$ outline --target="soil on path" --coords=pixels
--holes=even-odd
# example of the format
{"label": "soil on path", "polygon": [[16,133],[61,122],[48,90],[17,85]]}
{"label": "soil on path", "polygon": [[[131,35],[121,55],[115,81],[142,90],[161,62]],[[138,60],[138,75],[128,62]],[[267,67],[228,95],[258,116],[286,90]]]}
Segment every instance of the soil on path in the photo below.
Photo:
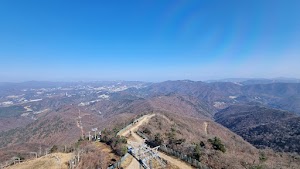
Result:
{"label": "soil on path", "polygon": [[[130,135],[130,137],[128,139],[128,144],[132,145],[139,144],[143,144],[144,142],[145,141],[134,132],[137,131],[139,127],[145,123],[148,123],[151,118],[155,116],[155,114],[150,114],[152,115],[144,115],[144,117],[139,121],[131,127],[119,134],[122,136],[126,136]],[[163,153],[159,152],[159,156],[164,159],[166,160],[173,165],[181,169],[193,169],[193,167],[180,160],[175,158],[171,156],[169,156]],[[134,157],[131,162],[126,168],[127,169],[138,169],[139,167],[139,163]]]}

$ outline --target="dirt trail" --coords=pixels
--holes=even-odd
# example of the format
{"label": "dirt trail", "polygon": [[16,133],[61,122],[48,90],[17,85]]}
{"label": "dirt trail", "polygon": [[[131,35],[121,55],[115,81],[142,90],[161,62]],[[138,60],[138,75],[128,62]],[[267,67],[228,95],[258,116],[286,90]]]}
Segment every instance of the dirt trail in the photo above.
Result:
{"label": "dirt trail", "polygon": [[[135,131],[137,131],[138,128],[143,124],[148,122],[151,118],[155,116],[155,114],[151,114],[153,115],[144,115],[142,119],[133,125],[133,126],[119,134],[122,136],[125,136],[129,134],[131,130],[132,135]],[[143,140],[142,138],[141,140]]]}
{"label": "dirt trail", "polygon": [[[126,136],[130,134],[131,131],[131,136],[128,140],[128,143],[132,145],[134,142],[142,144],[145,141],[141,138],[136,134],[135,135],[135,131],[137,131],[138,127],[145,123],[146,123],[154,116],[154,114],[152,115],[145,115],[141,120],[125,131],[120,134],[122,136]],[[136,159],[132,159],[131,163],[125,168],[128,169],[138,169],[140,167],[139,163]]]}
{"label": "dirt trail", "polygon": [[208,134],[207,130],[208,124],[207,122],[204,122],[204,126],[205,134],[207,135]]}
{"label": "dirt trail", "polygon": [[83,138],[84,133],[82,121],[81,122],[82,117],[90,115],[91,114],[84,113],[86,114],[81,114],[81,110],[79,109],[78,108],[79,113],[78,111],[78,117],[76,119],[76,123],[77,127],[81,130],[81,134]]}
{"label": "dirt trail", "polygon": [[[155,116],[155,114],[151,114],[153,115],[146,115],[138,122],[133,126],[120,134],[122,136],[130,135],[129,134],[131,130],[131,137],[129,137],[128,142],[129,144],[134,145],[132,144],[137,143],[141,144],[144,143],[144,140],[135,133],[141,125],[148,122],[151,118]],[[180,160],[173,157],[167,155],[163,153],[159,152],[159,156],[174,165],[180,168],[181,169],[193,169],[193,167],[192,167],[184,162],[183,162]],[[135,159],[133,159],[130,164],[125,168],[128,169],[138,169],[139,167],[139,162]]]}

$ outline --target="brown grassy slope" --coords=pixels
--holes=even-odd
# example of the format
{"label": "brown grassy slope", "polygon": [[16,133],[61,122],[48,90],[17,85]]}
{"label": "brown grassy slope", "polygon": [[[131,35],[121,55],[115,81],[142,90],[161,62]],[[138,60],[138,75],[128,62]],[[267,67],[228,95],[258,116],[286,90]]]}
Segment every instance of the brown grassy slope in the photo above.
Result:
{"label": "brown grassy slope", "polygon": [[154,110],[155,111],[167,112],[172,113],[180,114],[192,117],[200,117],[207,118],[211,117],[211,111],[208,105],[200,100],[190,96],[183,96],[177,95],[172,95],[155,97],[149,100],[150,103]]}
{"label": "brown grassy slope", "polygon": [[[3,147],[9,145],[27,142],[31,143],[52,144],[64,145],[65,144],[73,143],[78,140],[81,135],[81,130],[78,126],[79,115],[79,111],[77,107],[67,106],[58,112],[53,111],[46,114],[34,122],[28,125],[24,128],[18,128],[2,134],[1,137],[0,146]],[[81,113],[80,112],[81,121],[83,129],[83,134],[87,135],[91,128],[96,128],[96,127],[100,130],[113,125],[120,124],[126,125],[126,123],[133,118],[134,114],[121,114],[104,118],[98,114],[90,111],[83,108],[79,108]]]}
{"label": "brown grassy slope", "polygon": [[0,132],[5,131],[6,131],[19,127],[25,126],[31,122],[33,121],[33,120],[27,117],[8,117],[6,118],[0,117]]}
{"label": "brown grassy slope", "polygon": [[[149,140],[154,140],[157,133],[160,133],[163,139],[163,144],[168,145],[179,152],[183,152],[188,155],[192,155],[196,144],[198,144],[202,140],[206,147],[201,149],[201,155],[200,160],[204,163],[213,168],[240,168],[249,167],[254,164],[259,164],[259,159],[260,151],[229,130],[214,122],[206,119],[196,118],[192,118],[175,114],[165,114],[164,116],[158,115],[150,120],[148,124],[140,128],[140,131],[144,132],[148,130],[145,134],[149,136]],[[270,167],[273,165],[280,165],[284,168],[288,168],[292,165],[296,166],[300,164],[299,160],[295,162],[288,162],[293,159],[284,153],[281,158],[280,156],[268,150],[268,156],[270,160],[268,160],[263,164]],[[219,137],[226,148],[226,152],[224,153],[214,150],[211,145],[207,140],[210,138],[214,138],[215,136]],[[170,143],[170,137],[172,130],[175,131],[173,136],[176,143],[176,140],[185,139],[185,142],[178,144],[174,144]],[[205,123],[207,123],[207,135],[205,129]]]}
{"label": "brown grassy slope", "polygon": [[38,152],[38,154],[41,146],[42,155],[43,154],[45,153],[45,148],[49,147],[46,145],[37,144],[33,143],[25,143],[23,144],[18,144],[10,146],[5,147],[0,149],[0,163],[10,159],[13,157],[17,156],[22,157],[26,159],[34,158],[34,155],[32,154],[29,153],[31,152]]}
{"label": "brown grassy slope", "polygon": [[184,115],[188,116],[197,117],[209,118],[213,115],[211,115],[211,111],[208,105],[204,102],[193,97],[189,96],[183,96],[176,94],[169,94],[171,95],[163,96],[159,96],[146,99],[141,99],[134,101],[131,105],[121,111],[137,114],[152,112],[164,112],[175,113]]}
{"label": "brown grassy slope", "polygon": [[[70,146],[76,142],[81,136],[81,129],[77,126],[78,116],[78,108],[73,106],[66,106],[56,113],[55,111],[44,114],[37,120],[23,128],[19,128],[7,131],[8,132],[1,133],[0,140],[0,154],[2,154],[0,161],[4,161],[9,159],[13,156],[23,152],[19,149],[11,148],[17,145],[26,152],[29,151],[37,151],[40,144],[41,146],[46,145],[49,149],[54,145],[63,145]],[[84,135],[88,136],[88,131],[91,131],[92,128],[98,128],[98,130],[102,130],[109,127],[114,127],[116,126],[120,128],[128,123],[132,120],[135,115],[125,113],[107,117],[105,118],[98,113],[93,112],[88,109],[81,108],[81,120],[83,128]],[[36,146],[31,146],[27,147],[29,143]]]}
{"label": "brown grassy slope", "polygon": [[46,156],[41,157],[36,159],[34,159],[18,164],[8,167],[6,168],[9,169],[21,169],[19,168],[26,169],[42,169],[40,168],[55,169],[59,168],[62,169],[68,169],[68,162],[72,157],[72,153],[67,153],[69,154],[63,153],[53,153],[55,154],[50,154]]}
{"label": "brown grassy slope", "polygon": [[112,164],[120,159],[120,157],[114,154],[109,146],[103,143],[96,142],[82,141],[79,146],[78,149],[82,152],[81,155],[81,160],[78,166],[78,168],[106,168],[111,164]]}

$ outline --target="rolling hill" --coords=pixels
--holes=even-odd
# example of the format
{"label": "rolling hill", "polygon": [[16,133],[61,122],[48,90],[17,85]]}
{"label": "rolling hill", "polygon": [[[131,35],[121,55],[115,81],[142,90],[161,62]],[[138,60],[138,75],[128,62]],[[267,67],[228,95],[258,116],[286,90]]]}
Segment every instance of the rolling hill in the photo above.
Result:
{"label": "rolling hill", "polygon": [[[25,154],[29,151],[38,151],[40,146],[44,150],[55,145],[68,146],[76,143],[82,134],[87,135],[92,128],[104,129],[109,128],[116,130],[120,129],[139,115],[143,114],[154,113],[163,115],[155,121],[151,121],[147,127],[150,131],[149,138],[154,138],[153,134],[160,133],[163,139],[163,143],[168,144],[173,148],[191,155],[196,145],[202,141],[207,147],[202,149],[204,154],[200,159],[207,164],[217,168],[226,167],[237,168],[248,166],[255,160],[255,165],[259,165],[260,148],[271,148],[277,151],[294,152],[299,153],[299,131],[300,93],[300,84],[293,83],[246,84],[227,82],[215,82],[209,83],[197,81],[183,80],[179,81],[169,81],[158,83],[121,82],[91,83],[72,83],[60,84],[52,83],[41,88],[46,82],[39,84],[34,84],[32,88],[23,88],[30,86],[29,82],[13,89],[5,84],[5,92],[0,93],[0,126],[2,126],[0,133],[0,147],[1,161],[6,160],[19,153]],[[219,138],[227,150],[225,154],[215,150],[211,144],[215,137]],[[273,151],[263,151],[271,159],[265,163],[266,166],[275,165],[278,154]],[[177,132],[175,140],[178,144],[170,144],[169,135],[173,128]],[[289,165],[284,162],[295,158],[285,153],[278,155],[283,157],[284,167]],[[229,163],[231,158],[238,162]]]}
{"label": "rolling hill", "polygon": [[273,149],[278,151],[295,152],[300,153],[300,147],[298,143],[300,142],[300,117],[296,114],[285,111],[258,106],[240,105],[234,105],[236,106],[231,106],[215,114],[216,123],[217,122],[223,125],[236,133],[252,144],[259,148],[264,148],[269,147]]}

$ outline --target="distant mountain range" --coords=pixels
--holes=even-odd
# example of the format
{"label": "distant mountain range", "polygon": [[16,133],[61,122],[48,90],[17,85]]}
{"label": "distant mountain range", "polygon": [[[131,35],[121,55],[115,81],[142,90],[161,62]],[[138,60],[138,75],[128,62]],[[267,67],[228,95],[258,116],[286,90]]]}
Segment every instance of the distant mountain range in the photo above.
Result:
{"label": "distant mountain range", "polygon": [[[0,161],[8,158],[13,154],[19,152],[19,147],[30,145],[27,149],[35,149],[40,145],[44,147],[55,145],[63,145],[75,143],[82,134],[86,135],[93,128],[103,129],[108,128],[120,128],[136,117],[141,114],[154,113],[168,116],[169,120],[160,121],[169,125],[164,127],[171,129],[173,124],[179,131],[178,135],[182,134],[186,139],[187,143],[182,145],[182,151],[192,153],[193,142],[203,141],[207,145],[211,145],[207,140],[216,136],[222,139],[225,144],[229,149],[227,156],[219,155],[209,147],[205,151],[209,157],[216,155],[215,163],[209,165],[223,167],[225,162],[219,159],[229,159],[235,156],[233,152],[239,153],[249,161],[257,160],[259,152],[256,148],[251,146],[246,140],[258,148],[269,147],[276,151],[295,152],[300,153],[299,140],[300,90],[300,83],[295,79],[235,79],[227,80],[206,82],[185,80],[169,81],[158,83],[132,82],[121,81],[103,82],[35,82],[13,83],[0,83]],[[241,168],[241,159],[237,158],[238,162],[231,168]],[[149,126],[154,131],[158,130],[157,126]],[[204,124],[208,124],[208,130],[203,129]],[[163,138],[167,143],[169,139]],[[208,132],[207,136],[202,132]],[[245,149],[251,149],[245,153]],[[235,148],[234,144],[240,146]],[[174,122],[169,122],[170,118]],[[251,157],[251,153],[256,155]],[[165,131],[162,135],[169,132]]]}
{"label": "distant mountain range", "polygon": [[279,77],[277,78],[270,78],[272,79],[264,78],[231,78],[216,80],[209,80],[206,82],[230,82],[237,83],[245,85],[256,84],[261,84],[278,83],[300,83],[300,79],[292,78]]}

